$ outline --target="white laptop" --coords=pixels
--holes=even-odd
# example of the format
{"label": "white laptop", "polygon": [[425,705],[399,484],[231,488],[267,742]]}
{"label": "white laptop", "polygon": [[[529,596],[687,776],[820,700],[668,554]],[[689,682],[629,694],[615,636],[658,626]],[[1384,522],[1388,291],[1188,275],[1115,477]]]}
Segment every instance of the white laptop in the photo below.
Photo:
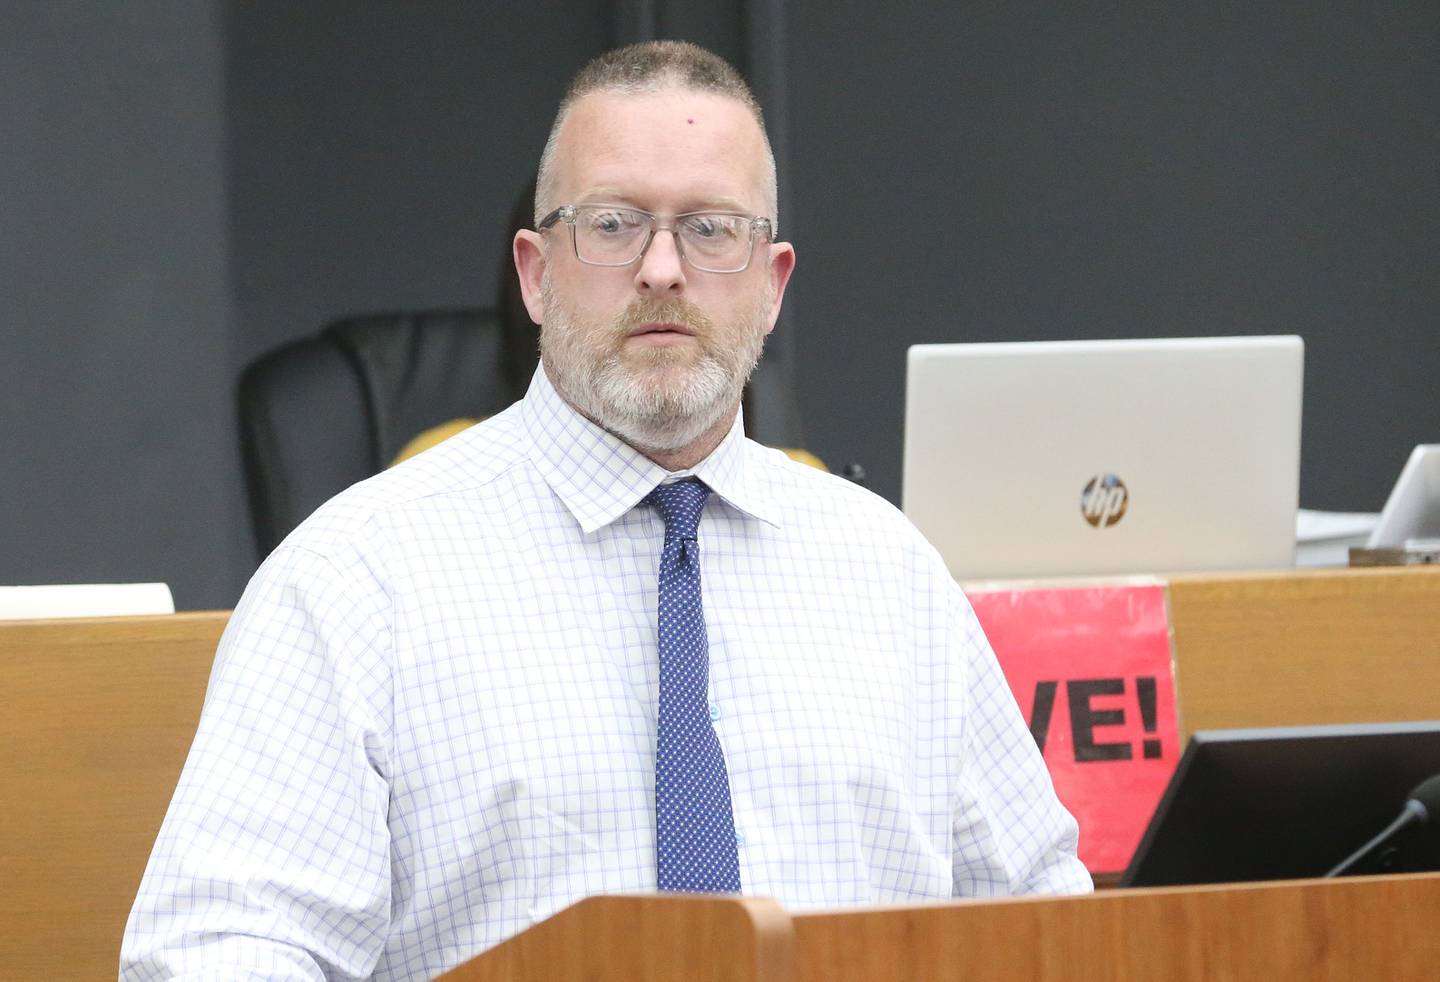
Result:
{"label": "white laptop", "polygon": [[902,509],[939,550],[959,580],[1160,573],[1213,569],[1278,568],[1293,565],[1298,491],[1304,343],[1297,336],[921,345],[908,352]]}
{"label": "white laptop", "polygon": [[1421,543],[1428,544],[1440,542],[1440,444],[1422,444],[1415,447],[1389,496],[1367,545],[1369,549],[1388,548],[1422,548]]}

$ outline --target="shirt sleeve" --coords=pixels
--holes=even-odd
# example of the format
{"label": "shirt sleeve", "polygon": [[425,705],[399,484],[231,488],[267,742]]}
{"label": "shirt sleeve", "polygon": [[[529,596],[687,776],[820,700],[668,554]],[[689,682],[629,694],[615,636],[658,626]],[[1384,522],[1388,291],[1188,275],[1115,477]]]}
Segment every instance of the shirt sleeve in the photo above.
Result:
{"label": "shirt sleeve", "polygon": [[390,727],[390,604],[386,590],[357,546],[337,560],[288,544],[270,558],[252,580],[220,642],[198,731],[144,875],[123,941],[120,972],[122,980],[262,977],[270,979],[363,978],[372,974],[390,921],[390,855],[387,823]]}
{"label": "shirt sleeve", "polygon": [[1049,773],[971,606],[957,585],[952,588],[949,619],[963,665],[961,780],[954,825],[953,893],[957,896],[993,896],[1083,893],[1093,890],[1093,880],[1077,856],[1078,824],[1057,798]]}

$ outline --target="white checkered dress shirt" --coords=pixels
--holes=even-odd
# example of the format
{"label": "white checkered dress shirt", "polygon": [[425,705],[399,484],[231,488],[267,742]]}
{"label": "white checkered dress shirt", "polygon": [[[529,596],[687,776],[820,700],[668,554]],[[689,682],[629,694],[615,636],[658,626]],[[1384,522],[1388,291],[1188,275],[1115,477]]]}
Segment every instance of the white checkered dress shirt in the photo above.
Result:
{"label": "white checkered dress shirt", "polygon": [[[122,975],[129,979],[246,977],[428,979],[590,894],[655,891],[654,769],[657,701],[657,574],[664,524],[640,499],[670,474],[568,408],[540,371],[524,401],[398,467],[355,486],[322,507],[261,566],[237,608],[218,650],[199,730],[151,858],[123,940]],[[711,713],[727,761],[744,891],[797,908],[1087,890],[1091,881],[1075,857],[1076,824],[1055,798],[1046,770],[969,605],[934,551],[893,507],[869,492],[744,439],[739,420],[719,448],[692,471],[714,490],[700,523],[704,610],[709,640]]]}

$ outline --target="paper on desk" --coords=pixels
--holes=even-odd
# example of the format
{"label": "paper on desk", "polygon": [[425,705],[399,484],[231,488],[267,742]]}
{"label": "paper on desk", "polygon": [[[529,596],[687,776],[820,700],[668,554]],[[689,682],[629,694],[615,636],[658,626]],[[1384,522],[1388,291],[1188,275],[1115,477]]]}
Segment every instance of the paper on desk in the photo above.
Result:
{"label": "paper on desk", "polygon": [[1378,523],[1380,514],[1318,511],[1307,509],[1298,509],[1296,524],[1296,539],[1301,543],[1369,535]]}
{"label": "paper on desk", "polygon": [[166,583],[130,583],[126,584],[100,584],[0,586],[0,620],[137,615],[144,614],[174,614],[175,608],[171,591]]}
{"label": "paper on desk", "polygon": [[1349,547],[1354,546],[1365,546],[1379,521],[1379,513],[1330,512],[1301,509],[1297,511],[1296,528],[1296,565],[1304,567],[1323,566],[1347,566],[1349,561]]}

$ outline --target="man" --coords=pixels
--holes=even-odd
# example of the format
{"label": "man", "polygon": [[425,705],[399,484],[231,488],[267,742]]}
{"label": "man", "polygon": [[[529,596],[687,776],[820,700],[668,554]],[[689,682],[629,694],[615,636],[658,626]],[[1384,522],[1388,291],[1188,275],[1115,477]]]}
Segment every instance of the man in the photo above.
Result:
{"label": "man", "polygon": [[199,731],[128,925],[123,960],[134,979],[196,973],[420,979],[434,976],[588,894],[666,889],[752,892],[797,907],[1089,889],[1089,878],[1074,856],[1076,837],[969,606],[935,553],[894,509],[868,492],[744,440],[738,410],[742,386],[775,322],[796,254],[776,237],[776,176],[756,103],[729,65],[689,44],[657,43],[611,52],[583,70],[562,105],[540,166],[535,230],[519,232],[513,246],[528,311],[541,328],[542,365],[522,403],[324,505],[264,563],[238,606],[219,650]]}

